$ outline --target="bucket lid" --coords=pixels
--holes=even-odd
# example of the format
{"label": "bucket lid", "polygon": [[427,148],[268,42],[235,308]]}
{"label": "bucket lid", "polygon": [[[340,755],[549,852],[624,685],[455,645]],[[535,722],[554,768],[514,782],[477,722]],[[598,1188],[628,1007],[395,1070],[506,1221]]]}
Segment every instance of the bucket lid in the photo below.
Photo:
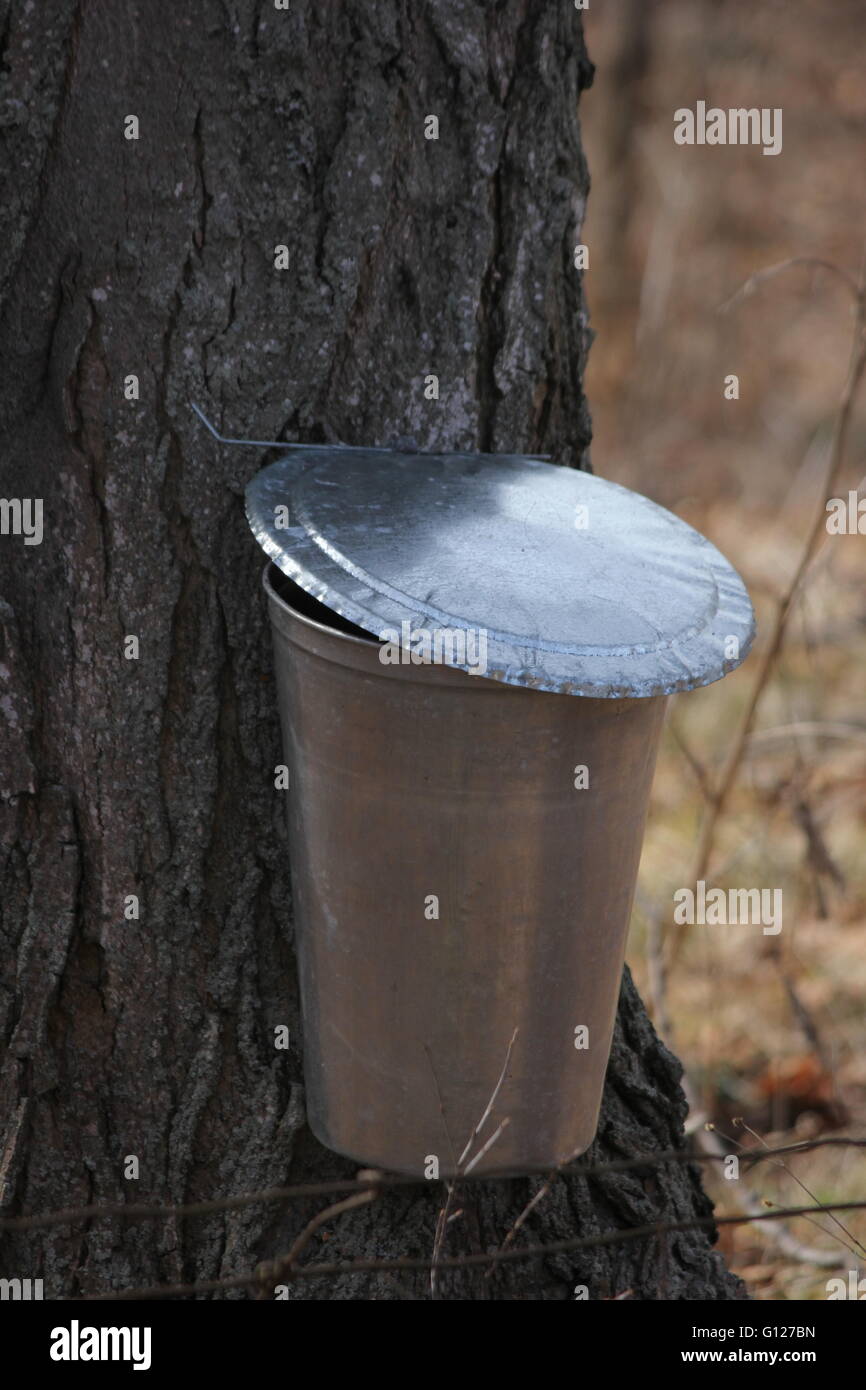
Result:
{"label": "bucket lid", "polygon": [[[542,691],[597,697],[650,697],[709,684],[741,664],[754,637],[754,613],[743,581],[719,551],[692,527],[640,494],[587,473],[517,455],[421,454],[321,447],[308,453],[301,447],[258,472],[246,489],[247,518],[260,544],[277,566],[321,602],[370,633],[408,648],[423,649],[423,632],[446,663],[478,673],[479,637],[486,643],[486,677]],[[442,632],[462,635],[462,640],[434,640]]]}

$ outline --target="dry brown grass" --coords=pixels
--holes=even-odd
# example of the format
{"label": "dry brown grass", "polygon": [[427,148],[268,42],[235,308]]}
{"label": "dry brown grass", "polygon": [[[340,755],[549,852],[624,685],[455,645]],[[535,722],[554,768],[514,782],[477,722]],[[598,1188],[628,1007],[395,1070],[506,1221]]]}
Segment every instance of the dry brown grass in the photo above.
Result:
{"label": "dry brown grass", "polygon": [[[586,29],[599,76],[582,114],[594,184],[585,236],[590,247],[589,296],[596,332],[588,383],[596,426],[595,471],[653,495],[706,533],[741,570],[754,597],[764,637],[775,599],[792,575],[816,507],[850,347],[851,307],[845,288],[826,272],[792,268],[722,315],[718,309],[754,271],[792,256],[818,255],[857,273],[866,225],[866,90],[856,71],[856,54],[866,50],[866,11],[842,0],[791,6],[769,0],[757,7],[693,0],[649,4],[645,69],[622,49],[638,7],[623,0],[590,10]],[[819,1133],[866,1133],[866,857],[863,853],[866,818],[866,536],[827,537],[802,599],[797,605],[729,804],[719,824],[708,882],[722,887],[780,887],[784,896],[784,928],[778,937],[763,936],[760,927],[693,928],[667,987],[672,1043],[685,1064],[698,1105],[739,1142],[755,1142],[733,1123],[740,1116],[772,1143]],[[645,907],[672,923],[672,889],[687,885],[703,794],[670,727],[660,756],[629,956],[645,996],[650,991]],[[780,106],[784,113],[784,149],[775,159],[753,148],[684,148],[673,145],[673,111],[701,98],[720,106]],[[723,1249],[759,1299],[823,1298],[833,1270],[781,1255],[768,1230],[749,1226],[725,1235]],[[672,702],[672,726],[708,769],[718,770],[754,679],[755,655],[732,678]],[[792,1160],[791,1170],[821,1200],[866,1199],[866,1163],[860,1150],[825,1149]],[[866,471],[866,410],[857,403],[839,496],[858,486]],[[841,1271],[866,1265],[865,1250],[848,1251],[829,1217],[827,1236],[803,1220],[792,1228],[802,1244],[839,1251]],[[749,1179],[754,1192],[778,1205],[805,1197],[791,1175],[764,1165]],[[737,1212],[736,1184],[707,1177],[721,1212]],[[740,377],[740,400],[725,401],[722,380],[732,371]],[[866,1247],[866,1217],[856,1213],[845,1225]]]}

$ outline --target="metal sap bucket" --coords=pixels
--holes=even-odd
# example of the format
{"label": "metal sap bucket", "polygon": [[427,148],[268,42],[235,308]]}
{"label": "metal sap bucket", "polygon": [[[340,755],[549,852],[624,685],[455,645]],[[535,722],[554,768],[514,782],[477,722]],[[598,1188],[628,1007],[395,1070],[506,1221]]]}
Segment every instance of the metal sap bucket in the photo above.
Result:
{"label": "metal sap bucket", "polygon": [[[467,1171],[548,1170],[584,1151],[595,1137],[652,776],[668,694],[720,678],[744,658],[753,636],[753,614],[741,580],[709,541],[650,501],[604,480],[518,456],[410,455],[370,450],[302,450],[263,469],[246,489],[249,523],[274,565],[265,571],[290,798],[290,843],[309,1123],[323,1144],[362,1163],[415,1175],[448,1176]],[[474,631],[484,634],[485,662],[475,666],[459,643],[436,662],[415,662],[425,637]]]}
{"label": "metal sap bucket", "polygon": [[[485,1113],[517,1030],[495,1112],[510,1121],[478,1168],[549,1168],[587,1149],[595,1133],[614,1021],[648,800],[666,699],[582,699],[530,691],[437,665],[382,665],[378,641],[337,630],[338,619],[301,590],[269,565],[264,581],[269,603],[286,762],[290,770],[290,837],[296,937],[302,999],[307,1114],[313,1133],[331,1149],[384,1168],[420,1175],[436,1156],[441,1174],[453,1173],[467,1140]],[[575,788],[586,766],[596,789]]]}

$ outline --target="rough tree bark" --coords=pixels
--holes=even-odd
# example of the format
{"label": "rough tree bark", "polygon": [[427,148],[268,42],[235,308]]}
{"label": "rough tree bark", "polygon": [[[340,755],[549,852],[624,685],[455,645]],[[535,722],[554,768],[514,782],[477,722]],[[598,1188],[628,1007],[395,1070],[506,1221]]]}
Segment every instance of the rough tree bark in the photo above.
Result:
{"label": "rough tree bark", "polygon": [[[173,1204],[356,1171],[318,1146],[304,1126],[300,1050],[274,1051],[275,1024],[299,1038],[283,804],[272,778],[280,747],[258,550],[243,518],[242,489],[264,455],[214,446],[188,408],[197,399],[233,434],[386,444],[408,435],[423,448],[546,449],[560,461],[586,467],[590,425],[581,385],[589,333],[580,275],[572,268],[588,186],[576,105],[592,74],[574,6],[525,0],[294,0],[286,12],[263,0],[167,4],[154,0],[57,0],[53,5],[1,4],[3,197],[0,237],[2,496],[45,499],[43,543],[4,535],[0,703],[3,713],[0,1197],[5,1214],[144,1199]],[[235,1274],[285,1249],[318,1202],[179,1222],[87,1221],[3,1238],[3,1273],[44,1278],[47,1298]],[[596,1298],[734,1298],[742,1296],[703,1232],[651,1240],[440,1278],[443,1298],[569,1298],[579,1282]],[[589,1162],[683,1143],[679,1066],[659,1042],[626,975],[599,1137]],[[600,1180],[567,1177],[540,1204],[518,1239],[538,1242],[712,1211],[690,1166]],[[383,1198],[329,1226],[328,1256],[429,1255],[441,1193],[430,1186]],[[538,1180],[473,1186],[449,1240],[449,1253],[498,1245]],[[427,1279],[360,1276],[292,1286],[296,1298],[424,1298]],[[441,400],[423,399],[426,373],[440,376]],[[426,115],[439,115],[439,141],[423,138]],[[290,269],[274,269],[277,244],[289,246]],[[138,1156],[140,1179],[124,1178],[126,1156]],[[126,116],[139,117],[139,139],[124,138]],[[139,637],[139,659],[125,659],[126,636]],[[129,375],[140,378],[140,400],[125,399]],[[124,916],[134,893],[141,918]]]}

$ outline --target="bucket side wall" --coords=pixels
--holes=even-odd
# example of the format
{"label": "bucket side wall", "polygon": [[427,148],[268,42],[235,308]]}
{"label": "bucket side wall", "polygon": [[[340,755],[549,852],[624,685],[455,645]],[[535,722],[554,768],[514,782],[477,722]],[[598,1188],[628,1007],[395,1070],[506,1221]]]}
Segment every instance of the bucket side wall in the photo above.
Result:
{"label": "bucket side wall", "polygon": [[[273,636],[286,758],[291,770],[290,829],[309,1120],[322,1142],[361,1161],[418,1175],[432,1154],[447,1174],[487,1106],[516,1030],[508,1074],[484,1138],[505,1118],[510,1122],[479,1168],[547,1168],[585,1149],[595,1135],[664,699],[610,701],[539,694],[437,668],[379,666],[376,643],[353,642],[293,621],[281,604]],[[589,787],[575,788],[575,768],[588,767]],[[588,1047],[575,1047],[577,1028],[588,1029]]]}

